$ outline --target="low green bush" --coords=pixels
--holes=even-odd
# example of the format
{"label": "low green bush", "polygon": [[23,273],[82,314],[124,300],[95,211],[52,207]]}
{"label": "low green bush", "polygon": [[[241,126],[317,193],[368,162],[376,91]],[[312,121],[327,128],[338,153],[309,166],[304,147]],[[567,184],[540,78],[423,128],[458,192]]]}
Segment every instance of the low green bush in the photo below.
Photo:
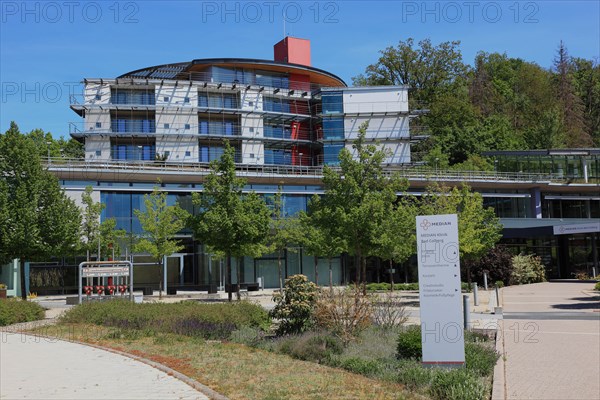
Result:
{"label": "low green bush", "polygon": [[256,347],[260,344],[264,337],[264,332],[259,328],[247,326],[244,326],[232,332],[230,336],[230,340],[235,343],[243,344],[252,347]]}
{"label": "low green bush", "polygon": [[337,365],[339,367],[347,370],[351,372],[371,377],[378,377],[381,373],[383,367],[382,363],[376,360],[366,360],[362,358],[356,357],[341,359]]}
{"label": "low green bush", "polygon": [[511,284],[526,284],[542,282],[546,281],[545,274],[545,267],[541,262],[541,258],[533,255],[518,255],[513,257],[512,261],[513,267],[511,278]]}
{"label": "low green bush", "polygon": [[409,359],[421,359],[422,355],[421,330],[419,326],[414,325],[409,327],[404,331],[399,333],[397,341],[397,354],[398,358]]}
{"label": "low green bush", "polygon": [[333,356],[341,354],[343,350],[343,343],[336,337],[327,333],[311,332],[306,332],[301,335],[295,335],[283,337],[278,340],[279,344],[274,346],[274,350],[300,360],[309,361],[320,363],[324,362]]}
{"label": "low green bush", "polygon": [[[391,287],[391,283],[370,283],[366,285],[367,291],[389,291]],[[412,291],[416,291],[420,289],[418,283],[394,283],[394,290],[403,291],[409,290]]]}
{"label": "low green bush", "polygon": [[432,398],[440,400],[480,400],[488,399],[489,389],[483,380],[478,378],[474,373],[467,369],[459,368],[434,374],[429,388],[428,393]]}
{"label": "low green bush", "polygon": [[597,291],[600,291],[600,282],[597,282],[595,285],[594,289]]}
{"label": "low green bush", "polygon": [[167,304],[161,303],[150,303],[136,304],[128,301],[118,300],[103,302],[92,302],[79,305],[66,312],[61,318],[61,323],[84,323],[128,329],[143,330],[152,333],[174,333],[189,336],[199,336],[209,339],[226,339],[230,337],[232,332],[242,327],[251,327],[265,330],[270,327],[270,320],[266,311],[258,305],[246,301],[231,303],[205,304],[188,301],[184,302]]}
{"label": "low green bush", "polygon": [[277,292],[272,296],[276,306],[268,314],[273,318],[279,320],[279,324],[277,330],[277,335],[298,334],[304,332],[311,328],[313,324],[313,314],[316,302],[318,289],[316,285],[308,280],[305,275],[297,274],[286,279],[282,293]]}
{"label": "low green bush", "polygon": [[496,281],[495,284],[496,287],[500,288],[504,287],[504,282],[502,281]]}
{"label": "low green bush", "polygon": [[466,368],[479,376],[491,376],[495,365],[500,355],[490,346],[479,343],[469,342],[465,342],[465,358]]}
{"label": "low green bush", "polygon": [[26,301],[19,299],[11,299],[0,300],[0,326],[4,326],[24,322],[28,322],[43,319],[45,315],[44,309],[38,304],[34,302]]}

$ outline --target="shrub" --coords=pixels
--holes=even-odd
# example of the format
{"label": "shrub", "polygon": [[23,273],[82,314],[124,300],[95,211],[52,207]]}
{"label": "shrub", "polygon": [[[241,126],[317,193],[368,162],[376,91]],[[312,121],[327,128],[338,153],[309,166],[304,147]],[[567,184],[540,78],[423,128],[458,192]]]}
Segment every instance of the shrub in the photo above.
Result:
{"label": "shrub", "polygon": [[504,287],[504,282],[502,281],[496,281],[495,284],[496,287],[500,288]]}
{"label": "shrub", "polygon": [[274,309],[268,314],[273,318],[280,320],[277,332],[278,335],[302,333],[310,328],[313,322],[312,319],[318,290],[316,285],[308,280],[307,276],[301,275],[293,275],[285,281],[283,292],[274,294],[273,300],[276,304]]}
{"label": "shrub", "polygon": [[397,354],[398,358],[420,360],[422,356],[421,330],[419,326],[414,325],[409,327],[398,335],[397,344]]}
{"label": "shrub", "polygon": [[289,355],[297,359],[319,363],[329,359],[333,355],[342,354],[343,346],[339,339],[326,333],[310,332],[306,332],[298,336],[290,336],[282,340],[278,350],[282,353]]}
{"label": "shrub", "polygon": [[595,285],[594,289],[598,291],[600,291],[600,282],[597,282]]}
{"label": "shrub", "polygon": [[468,400],[485,399],[488,397],[489,389],[486,384],[469,370],[461,368],[440,372],[433,375],[431,383],[428,392],[432,398],[442,400]]}
{"label": "shrub", "polygon": [[500,355],[492,348],[490,346],[472,342],[467,342],[465,345],[465,358],[466,368],[479,376],[491,376],[495,365]]}
{"label": "shrub", "polygon": [[415,361],[404,361],[399,365],[398,372],[398,382],[404,385],[411,390],[421,390],[426,391],[432,380],[434,375],[440,372],[440,370],[436,368],[425,368],[419,363]]}
{"label": "shrub", "polygon": [[345,369],[351,372],[367,376],[374,377],[379,376],[383,367],[381,363],[375,360],[366,360],[362,358],[356,357],[349,358],[343,359],[339,362],[338,367]]}
{"label": "shrub", "polygon": [[513,257],[512,261],[513,265],[513,269],[511,277],[511,284],[527,284],[541,282],[545,282],[545,268],[541,262],[541,258],[533,255],[518,255]]}
{"label": "shrub", "polygon": [[[367,291],[390,291],[391,285],[390,283],[370,283],[366,285]],[[409,290],[414,291],[419,289],[418,283],[394,283],[394,290],[405,291]]]}
{"label": "shrub", "polygon": [[488,281],[490,282],[501,281],[508,285],[511,279],[513,265],[512,260],[513,254],[504,246],[498,245],[486,253],[483,257],[476,261],[466,260],[460,265],[463,267],[462,276],[467,277],[466,270],[470,268],[471,277],[473,281],[483,286],[484,278],[484,272],[488,272]]}
{"label": "shrub", "polygon": [[333,291],[327,290],[321,291],[316,302],[315,315],[315,320],[318,327],[330,331],[336,335],[346,344],[361,332],[372,324],[373,313],[371,300],[367,296],[363,295],[360,287],[356,286],[352,286],[340,291]]}
{"label": "shrub", "polygon": [[230,340],[235,343],[243,344],[251,347],[255,347],[260,344],[264,337],[264,333],[261,329],[247,326],[243,326],[238,329],[233,331],[230,336]]}
{"label": "shrub", "polygon": [[0,300],[0,326],[4,326],[24,322],[28,322],[43,319],[45,315],[44,309],[38,304],[33,302],[25,301],[18,299],[8,299],[6,300]]}
{"label": "shrub", "polygon": [[408,319],[408,315],[405,308],[399,300],[394,297],[391,291],[379,296],[375,295],[372,299],[373,303],[373,321],[376,325],[386,329],[404,325]]}
{"label": "shrub", "polygon": [[268,329],[270,325],[270,320],[265,310],[258,305],[245,301],[233,303],[207,304],[193,302],[189,301],[169,304],[159,303],[149,303],[137,304],[122,300],[114,300],[105,302],[90,302],[79,305],[66,312],[61,318],[62,323],[87,323],[120,328],[130,330],[144,330],[149,333],[170,332],[188,336],[198,336],[208,339],[228,339],[233,331],[245,326],[260,329]]}

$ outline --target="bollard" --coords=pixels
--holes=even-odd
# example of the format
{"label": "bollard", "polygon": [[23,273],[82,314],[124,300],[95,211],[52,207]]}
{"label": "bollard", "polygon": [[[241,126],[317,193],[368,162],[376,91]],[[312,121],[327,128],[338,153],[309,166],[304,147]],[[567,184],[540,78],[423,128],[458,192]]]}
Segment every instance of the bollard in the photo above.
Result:
{"label": "bollard", "polygon": [[597,276],[596,272],[596,268],[594,267],[592,267],[592,272],[593,274],[592,279],[595,279]]}
{"label": "bollard", "polygon": [[474,283],[473,290],[474,301],[474,305],[477,306],[479,305],[478,292],[478,284],[476,283]]}
{"label": "bollard", "polygon": [[487,272],[484,272],[483,279],[484,277],[484,290],[488,291],[488,281]]}
{"label": "bollard", "polygon": [[463,295],[463,303],[464,323],[464,329],[466,330],[470,330],[471,325],[470,314],[470,305],[469,296],[470,295],[467,294]]}
{"label": "bollard", "polygon": [[499,307],[500,307],[499,294],[499,290],[497,286],[495,287],[496,299],[496,306]]}

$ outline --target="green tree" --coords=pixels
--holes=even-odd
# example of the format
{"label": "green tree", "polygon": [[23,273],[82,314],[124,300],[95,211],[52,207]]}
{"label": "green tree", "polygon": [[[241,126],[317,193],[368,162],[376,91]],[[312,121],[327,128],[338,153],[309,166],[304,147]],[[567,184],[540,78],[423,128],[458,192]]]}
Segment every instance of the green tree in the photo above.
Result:
{"label": "green tree", "polygon": [[[382,259],[389,261],[389,269],[391,270],[394,263],[401,264],[408,260],[411,255],[415,254],[416,250],[416,227],[414,222],[418,213],[418,209],[414,197],[409,195],[404,195],[393,207],[390,214],[379,227],[379,231],[375,240],[376,246],[375,254]],[[390,282],[393,291],[393,275],[390,271]]]}
{"label": "green tree", "polygon": [[429,104],[437,94],[447,86],[453,83],[455,79],[465,76],[468,70],[467,66],[463,64],[459,41],[445,42],[433,46],[430,39],[421,40],[415,47],[414,39],[410,38],[405,41],[400,41],[396,47],[389,47],[382,51],[378,62],[367,67],[364,74],[353,78],[354,84],[358,86],[369,85],[408,85],[413,91],[411,95],[411,104]]}
{"label": "green tree", "polygon": [[[484,207],[482,194],[472,191],[465,183],[461,188],[455,187],[451,189],[434,185],[428,188],[427,194],[423,196],[420,211],[420,215],[453,214],[457,214],[458,218],[459,244],[461,258],[471,262],[479,259],[487,252],[492,249],[501,237],[502,225],[491,207]],[[470,270],[467,267],[467,274],[468,282],[471,283]]]}
{"label": "green tree", "polygon": [[335,217],[335,222],[338,226],[334,232],[339,243],[345,243],[349,254],[355,257],[356,275],[357,284],[366,281],[366,257],[375,255],[376,243],[376,237],[379,232],[379,227],[389,215],[396,198],[396,192],[403,190],[407,187],[407,182],[394,175],[389,177],[384,176],[382,163],[387,156],[386,152],[377,148],[376,144],[367,144],[365,139],[368,121],[360,126],[358,136],[352,146],[357,156],[355,160],[349,150],[345,148],[341,150],[339,157],[340,163],[338,168],[324,167],[323,174],[323,182],[325,190],[325,195],[323,199],[315,198],[312,205],[316,211],[323,212]]}
{"label": "green tree", "polygon": [[0,200],[3,204],[1,233],[0,252],[6,260],[16,258],[20,259],[21,279],[20,285],[22,298],[26,300],[26,291],[25,262],[40,260],[52,256],[60,256],[72,253],[78,248],[81,218],[78,206],[65,195],[56,178],[41,166],[41,161],[35,143],[31,139],[20,133],[17,125],[12,121],[9,130],[0,137],[0,193]]}
{"label": "green tree", "polygon": [[[193,203],[200,207],[200,212],[193,220],[192,224],[196,238],[204,243],[212,250],[226,255],[226,283],[232,285],[231,266],[231,257],[237,257],[237,272],[238,281],[236,287],[237,296],[239,300],[239,290],[240,276],[239,259],[244,256],[259,257],[268,251],[267,240],[269,234],[271,211],[262,199],[254,192],[243,194],[242,190],[247,181],[236,176],[235,163],[234,159],[235,153],[234,148],[230,146],[228,141],[224,141],[224,152],[220,159],[212,161],[210,165],[211,172],[206,178],[203,195],[193,194]],[[228,298],[232,300],[231,289]]]}
{"label": "green tree", "polygon": [[318,257],[325,257],[328,259],[329,269],[329,285],[332,290],[333,282],[332,258],[336,257],[347,250],[347,246],[344,239],[337,230],[338,226],[335,214],[335,210],[324,207],[319,207],[320,203],[320,197],[316,194],[308,204],[308,213],[301,212],[299,216],[300,224],[303,233],[302,238],[302,245],[308,254],[313,254],[315,275],[315,282],[318,287]]}
{"label": "green tree", "polygon": [[184,228],[189,217],[189,213],[177,205],[167,205],[167,192],[161,192],[158,186],[156,186],[150,195],[144,195],[144,199],[145,211],[135,210],[135,215],[139,218],[143,233],[133,247],[133,251],[149,253],[156,261],[159,267],[159,298],[162,298],[162,292],[164,285],[163,279],[164,263],[164,258],[183,249],[180,241],[174,238],[176,234]]}

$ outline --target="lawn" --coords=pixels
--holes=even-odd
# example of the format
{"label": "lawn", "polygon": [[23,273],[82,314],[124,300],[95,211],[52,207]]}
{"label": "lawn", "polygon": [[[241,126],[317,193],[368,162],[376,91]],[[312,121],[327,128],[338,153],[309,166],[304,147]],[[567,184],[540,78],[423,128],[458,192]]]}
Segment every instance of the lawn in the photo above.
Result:
{"label": "lawn", "polygon": [[414,399],[419,399],[424,397],[409,393],[398,383],[377,380],[311,362],[297,360],[285,355],[279,354],[234,343],[208,340],[197,337],[160,333],[147,334],[138,330],[125,330],[118,328],[84,324],[70,324],[65,323],[55,326],[36,329],[37,333],[56,337],[101,345],[144,357],[164,364],[210,387],[216,391],[232,399]]}

